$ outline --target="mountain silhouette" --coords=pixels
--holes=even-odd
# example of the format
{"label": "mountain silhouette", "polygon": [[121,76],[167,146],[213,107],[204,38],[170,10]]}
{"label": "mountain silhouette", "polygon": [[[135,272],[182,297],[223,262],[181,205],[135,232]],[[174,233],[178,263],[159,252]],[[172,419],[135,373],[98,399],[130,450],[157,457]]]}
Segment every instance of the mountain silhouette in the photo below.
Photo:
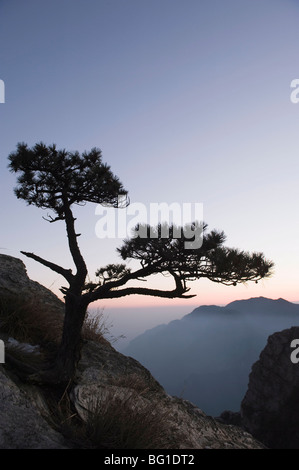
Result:
{"label": "mountain silhouette", "polygon": [[188,399],[208,414],[216,417],[225,410],[239,411],[241,402],[247,389],[249,374],[252,366],[265,346],[269,335],[277,331],[299,325],[299,305],[280,299],[274,300],[262,297],[231,302],[224,307],[214,305],[200,306],[179,320],[175,320],[166,325],[160,325],[145,332],[131,341],[122,352],[133,357],[147,367],[168,393]]}

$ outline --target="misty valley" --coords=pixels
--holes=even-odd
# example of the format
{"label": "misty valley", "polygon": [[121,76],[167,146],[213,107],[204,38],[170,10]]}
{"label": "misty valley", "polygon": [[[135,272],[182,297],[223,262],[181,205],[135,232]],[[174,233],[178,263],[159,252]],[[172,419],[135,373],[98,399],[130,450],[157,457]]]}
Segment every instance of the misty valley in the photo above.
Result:
{"label": "misty valley", "polygon": [[[148,330],[134,339],[123,349],[123,353],[136,359],[148,368],[169,394],[179,396],[192,402],[210,416],[219,416],[224,410],[238,411],[247,389],[251,367],[256,362],[270,335],[278,331],[298,325],[299,317],[299,305],[282,299],[274,300],[260,297],[233,302],[223,307],[213,305],[198,307],[180,320],[175,320]],[[293,358],[297,351],[293,350]],[[292,351],[290,346],[290,361]]]}

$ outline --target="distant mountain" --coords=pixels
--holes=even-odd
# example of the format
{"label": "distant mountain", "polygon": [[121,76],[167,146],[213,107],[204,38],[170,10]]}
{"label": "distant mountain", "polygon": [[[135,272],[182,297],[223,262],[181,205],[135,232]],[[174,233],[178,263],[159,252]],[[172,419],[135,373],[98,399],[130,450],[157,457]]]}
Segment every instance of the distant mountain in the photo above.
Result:
{"label": "distant mountain", "polygon": [[135,338],[122,352],[127,355],[135,358],[147,368],[164,387],[168,393],[186,398],[194,403],[206,413],[215,416],[227,409],[234,411],[239,411],[241,402],[247,390],[248,379],[252,364],[259,358],[259,354],[265,346],[268,336],[273,333],[290,327],[299,325],[299,305],[280,299],[276,300],[261,297],[232,302],[224,307],[214,305],[198,307],[180,320],[173,321],[166,325],[161,325],[149,330]]}

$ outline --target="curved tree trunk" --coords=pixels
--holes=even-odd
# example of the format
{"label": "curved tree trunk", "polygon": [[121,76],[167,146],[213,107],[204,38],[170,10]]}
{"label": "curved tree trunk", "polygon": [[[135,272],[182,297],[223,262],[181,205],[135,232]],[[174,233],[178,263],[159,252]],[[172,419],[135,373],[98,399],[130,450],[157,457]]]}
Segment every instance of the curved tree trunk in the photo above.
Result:
{"label": "curved tree trunk", "polygon": [[65,314],[62,337],[55,361],[54,370],[57,375],[56,380],[60,382],[67,382],[73,378],[78,363],[80,358],[81,346],[81,333],[84,320],[89,302],[82,298],[82,291],[84,287],[87,274],[87,268],[84,260],[81,254],[77,241],[78,236],[75,231],[75,219],[70,208],[70,204],[65,195],[64,200],[64,209],[66,226],[69,246],[77,271],[69,281],[70,285],[65,297]]}
{"label": "curved tree trunk", "polygon": [[63,330],[61,342],[57,352],[54,369],[55,369],[56,378],[57,382],[67,382],[72,379],[75,373],[77,365],[80,359],[82,342],[81,335],[82,328],[87,309],[87,304],[82,302],[82,298],[68,293],[65,299],[65,314]]}

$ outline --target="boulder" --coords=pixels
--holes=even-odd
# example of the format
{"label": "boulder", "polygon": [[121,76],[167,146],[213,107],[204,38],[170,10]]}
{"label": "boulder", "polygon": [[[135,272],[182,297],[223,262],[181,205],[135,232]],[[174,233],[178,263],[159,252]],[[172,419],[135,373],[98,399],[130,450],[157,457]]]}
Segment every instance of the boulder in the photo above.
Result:
{"label": "boulder", "polygon": [[2,366],[0,366],[0,449],[65,449],[69,447],[63,436],[54,430],[48,423],[42,415],[35,402],[35,395],[32,388],[31,393],[24,390],[11,379]]}

